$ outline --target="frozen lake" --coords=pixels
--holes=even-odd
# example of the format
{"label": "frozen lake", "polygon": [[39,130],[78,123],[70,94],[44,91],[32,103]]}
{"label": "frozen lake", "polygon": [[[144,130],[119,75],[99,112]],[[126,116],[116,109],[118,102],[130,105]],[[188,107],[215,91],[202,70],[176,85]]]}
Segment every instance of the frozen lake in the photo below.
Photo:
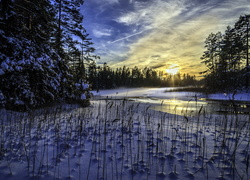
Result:
{"label": "frozen lake", "polygon": [[194,92],[167,92],[177,88],[171,87],[167,88],[123,88],[108,90],[100,90],[99,92],[93,91],[94,99],[113,99],[115,100],[126,99],[130,101],[134,101],[140,103],[145,103],[149,105],[151,109],[172,114],[191,116],[195,115],[199,112],[203,110],[213,114],[233,112],[242,113],[246,113],[250,112],[250,106],[249,108],[250,101],[250,97],[249,93],[239,93],[234,95],[230,94],[216,94],[206,95],[202,93]]}

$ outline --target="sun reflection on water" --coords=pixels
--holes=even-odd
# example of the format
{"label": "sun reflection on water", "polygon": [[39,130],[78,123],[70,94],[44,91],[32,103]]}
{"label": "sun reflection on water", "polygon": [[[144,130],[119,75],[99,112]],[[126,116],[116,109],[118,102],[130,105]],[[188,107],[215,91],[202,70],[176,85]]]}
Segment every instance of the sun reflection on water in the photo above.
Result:
{"label": "sun reflection on water", "polygon": [[131,99],[131,100],[143,103],[146,103],[151,105],[150,109],[154,110],[168,113],[173,114],[179,115],[192,116],[197,115],[197,114],[201,109],[202,108],[207,106],[207,102],[193,99],[188,100],[170,99],[166,99],[148,98],[137,98],[135,99]]}
{"label": "sun reflection on water", "polygon": [[187,101],[175,99],[168,99],[163,101],[165,102],[161,104],[163,105],[154,106],[153,109],[159,111],[168,113],[172,114],[190,116],[197,115],[197,114],[201,109],[207,105],[207,103],[203,101],[199,101],[191,100]]}

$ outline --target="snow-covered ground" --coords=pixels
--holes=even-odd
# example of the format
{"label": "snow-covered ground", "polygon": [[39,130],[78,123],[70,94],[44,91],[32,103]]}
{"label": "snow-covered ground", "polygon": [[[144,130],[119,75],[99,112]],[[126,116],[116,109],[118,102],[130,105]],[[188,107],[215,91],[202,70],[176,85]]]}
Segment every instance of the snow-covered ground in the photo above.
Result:
{"label": "snow-covered ground", "polygon": [[249,92],[245,92],[245,91],[243,92],[238,92],[234,94],[235,93],[223,93],[211,94],[207,97],[210,99],[219,100],[229,100],[244,101],[250,101],[250,90]]}
{"label": "snow-covered ground", "polygon": [[[138,88],[134,89],[124,89],[100,91],[93,99],[90,107],[84,108],[74,105],[65,105],[41,109],[31,112],[23,113],[0,110],[0,179],[12,180],[33,179],[86,179],[90,180],[97,179],[119,180],[134,179],[182,179],[186,180],[201,179],[241,179],[248,180],[250,176],[250,129],[249,114],[213,114],[206,110],[207,102],[198,100],[200,95],[193,93],[165,93],[165,88]],[[171,113],[156,108],[162,107],[172,109]],[[181,115],[176,114],[178,106],[182,106]],[[196,111],[188,109],[189,107],[196,108]],[[177,104],[170,106],[170,102]],[[181,101],[184,105],[178,104]]]}

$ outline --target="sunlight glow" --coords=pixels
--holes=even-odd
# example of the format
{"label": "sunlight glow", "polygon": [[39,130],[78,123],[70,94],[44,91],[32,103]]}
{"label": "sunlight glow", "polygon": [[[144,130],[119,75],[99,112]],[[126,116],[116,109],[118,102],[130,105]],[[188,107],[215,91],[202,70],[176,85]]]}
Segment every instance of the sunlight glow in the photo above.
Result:
{"label": "sunlight glow", "polygon": [[168,69],[164,70],[166,71],[166,73],[173,75],[177,74],[179,72],[179,68],[178,65],[175,64],[171,65]]}

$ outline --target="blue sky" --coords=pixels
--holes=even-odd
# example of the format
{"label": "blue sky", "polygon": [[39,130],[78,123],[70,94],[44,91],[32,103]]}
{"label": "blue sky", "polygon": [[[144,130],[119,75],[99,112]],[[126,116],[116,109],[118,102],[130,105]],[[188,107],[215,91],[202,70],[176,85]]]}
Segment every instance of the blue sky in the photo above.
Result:
{"label": "blue sky", "polygon": [[224,32],[228,25],[233,26],[241,14],[250,14],[250,0],[85,0],[82,10],[85,18],[84,25],[88,32],[96,50],[96,54],[102,58],[96,63],[101,64],[106,62],[112,67],[120,67],[124,65],[131,67],[137,66],[140,67],[148,67],[161,69],[178,68],[181,73],[188,73],[192,75],[197,75],[206,68],[201,62],[200,58],[204,50],[204,42],[206,38],[211,32],[215,33],[219,31]]}

